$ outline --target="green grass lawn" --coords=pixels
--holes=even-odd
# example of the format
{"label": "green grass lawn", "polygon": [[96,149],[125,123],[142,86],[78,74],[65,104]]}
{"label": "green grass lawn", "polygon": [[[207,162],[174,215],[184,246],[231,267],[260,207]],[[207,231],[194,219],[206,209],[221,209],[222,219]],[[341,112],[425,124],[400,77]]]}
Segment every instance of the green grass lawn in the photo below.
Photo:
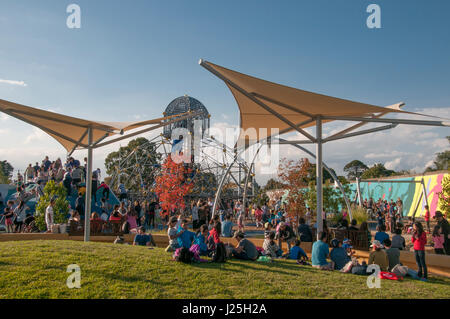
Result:
{"label": "green grass lawn", "polygon": [[[380,289],[369,289],[366,285],[366,277],[336,272],[319,271],[307,266],[299,266],[294,261],[278,260],[272,263],[265,263],[231,260],[223,264],[202,263],[188,265],[171,261],[171,255],[160,248],[150,250],[144,247],[137,247],[104,243],[87,243],[71,241],[16,241],[18,242],[0,242],[0,299],[9,298],[387,298],[450,298],[450,278],[433,277],[426,283],[407,279],[401,282],[382,280]],[[69,264],[78,264],[81,268],[81,289],[68,289],[65,281],[69,275],[66,271]]]}

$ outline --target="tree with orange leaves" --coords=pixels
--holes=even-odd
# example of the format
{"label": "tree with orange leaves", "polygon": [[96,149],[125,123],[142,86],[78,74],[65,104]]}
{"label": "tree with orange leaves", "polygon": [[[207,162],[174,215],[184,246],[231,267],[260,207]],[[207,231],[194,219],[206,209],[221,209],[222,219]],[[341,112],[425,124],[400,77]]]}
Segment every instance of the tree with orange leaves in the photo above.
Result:
{"label": "tree with orange leaves", "polygon": [[170,154],[162,165],[161,174],[155,178],[156,184],[154,190],[158,197],[159,197],[161,208],[168,213],[172,212],[178,209],[181,211],[185,208],[185,197],[193,190],[193,183],[188,182],[189,176],[192,172],[192,169],[186,166],[183,162],[179,163],[175,163]]}
{"label": "tree with orange leaves", "polygon": [[309,174],[311,163],[305,158],[297,161],[283,159],[279,165],[278,176],[282,182],[286,185],[285,188],[288,192],[287,201],[286,212],[291,221],[293,227],[297,227],[297,224],[300,217],[304,215],[306,211],[305,196],[305,190],[308,186]]}

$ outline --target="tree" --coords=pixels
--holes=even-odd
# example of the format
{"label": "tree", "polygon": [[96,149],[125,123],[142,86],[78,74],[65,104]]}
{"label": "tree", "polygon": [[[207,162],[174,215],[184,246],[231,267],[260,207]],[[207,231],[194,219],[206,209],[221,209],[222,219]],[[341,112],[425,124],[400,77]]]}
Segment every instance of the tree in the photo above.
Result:
{"label": "tree", "polygon": [[439,202],[439,208],[443,214],[444,214],[448,217],[450,214],[450,176],[446,176],[442,181],[442,190],[439,194],[438,192]]}
{"label": "tree", "polygon": [[373,165],[373,166],[366,170],[364,172],[361,176],[362,179],[374,178],[385,177],[396,175],[396,172],[392,170],[389,170],[385,168],[384,164],[380,163],[378,163]]}
{"label": "tree", "polygon": [[279,165],[278,174],[279,178],[286,186],[286,190],[288,190],[287,201],[287,207],[286,212],[292,221],[294,227],[302,215],[303,217],[306,211],[305,194],[304,190],[308,185],[308,177],[311,163],[305,158],[297,161],[283,159]]}
{"label": "tree", "polygon": [[[429,167],[424,171],[426,172],[442,170],[446,170],[449,169],[450,165],[450,150],[445,150],[447,151],[441,152],[436,154],[436,157],[434,161],[433,166]],[[447,139],[450,144],[450,136],[447,136]]]}
{"label": "tree", "polygon": [[160,175],[156,176],[156,185],[154,190],[158,197],[161,205],[161,208],[167,212],[167,213],[175,211],[177,209],[183,210],[185,207],[185,197],[192,192],[194,185],[193,183],[189,183],[187,180],[192,173],[192,169],[186,163],[175,163],[172,159],[170,153],[166,160],[162,165]]}
{"label": "tree", "polygon": [[12,165],[8,162],[5,160],[1,161],[0,162],[0,178],[2,179],[2,183],[6,184],[9,183],[9,179],[13,176],[12,175],[14,169]]}
{"label": "tree", "polygon": [[279,189],[283,189],[287,186],[281,182],[276,180],[277,179],[271,178],[267,181],[267,182],[263,189],[265,190],[263,191],[275,190]]}
{"label": "tree", "polygon": [[[162,155],[156,152],[156,145],[143,137],[139,137],[129,142],[127,146],[120,147],[119,150],[111,153],[106,157],[105,162],[106,171],[108,175],[120,174],[121,179],[119,180],[124,184],[127,189],[134,191],[138,191],[146,188],[153,184],[155,179],[155,175],[157,172],[160,165],[161,156]],[[116,179],[110,187],[114,190],[118,185],[118,179]]]}
{"label": "tree", "polygon": [[[309,170],[309,181],[316,181],[316,164],[311,164]],[[328,180],[334,180],[331,174],[326,169],[322,168],[323,180],[324,182]],[[336,175],[335,171],[331,168],[329,169],[334,173],[335,177]]]}
{"label": "tree", "polygon": [[363,172],[368,169],[367,165],[366,165],[362,162],[358,160],[354,160],[345,165],[343,170],[347,173],[347,177],[349,180],[353,180],[357,178],[356,177],[360,175],[361,172]]}
{"label": "tree", "polygon": [[41,231],[46,230],[45,215],[46,210],[49,205],[52,198],[56,198],[55,204],[53,209],[54,211],[54,219],[53,223],[56,224],[66,223],[68,219],[69,203],[66,197],[67,193],[66,188],[60,183],[56,184],[54,181],[50,180],[46,185],[44,189],[43,194],[39,199],[39,201],[36,207],[36,211],[35,216],[36,220],[36,224]]}

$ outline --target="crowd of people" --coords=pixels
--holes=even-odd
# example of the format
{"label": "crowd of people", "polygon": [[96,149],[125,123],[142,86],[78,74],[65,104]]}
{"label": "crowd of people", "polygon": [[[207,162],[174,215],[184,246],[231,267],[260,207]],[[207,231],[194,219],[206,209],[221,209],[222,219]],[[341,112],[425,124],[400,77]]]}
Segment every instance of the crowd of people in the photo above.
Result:
{"label": "crowd of people", "polygon": [[[162,209],[156,196],[149,200],[129,200],[125,186],[121,183],[117,190],[120,203],[112,207],[108,202],[111,190],[105,182],[100,182],[100,169],[93,171],[93,202],[97,203],[97,193],[101,189],[101,197],[100,201],[101,213],[93,212],[89,217],[94,228],[106,232],[135,233],[134,245],[155,245],[154,239],[148,231],[156,228],[158,224],[166,225],[169,244],[166,251],[178,256],[185,256],[179,251],[190,251],[193,255],[213,257],[214,260],[224,260],[231,257],[254,261],[263,256],[273,258],[287,258],[296,260],[301,264],[311,263],[312,267],[325,270],[337,270],[359,274],[366,274],[367,267],[372,264],[378,265],[381,271],[391,272],[403,266],[400,262],[400,251],[406,249],[407,241],[403,234],[411,235],[410,241],[413,248],[418,269],[416,277],[426,281],[428,274],[425,255],[425,247],[427,243],[427,234],[421,222],[410,217],[404,225],[403,204],[400,198],[395,201],[365,199],[361,205],[367,210],[369,217],[377,222],[377,231],[373,239],[367,222],[363,222],[358,228],[356,220],[348,221],[345,212],[336,229],[356,231],[367,241],[371,249],[368,261],[360,264],[355,257],[351,241],[347,239],[330,238],[325,215],[323,232],[319,233],[316,242],[313,230],[318,224],[312,225],[312,212],[309,208],[303,218],[293,218],[287,214],[281,198],[262,205],[252,204],[243,204],[238,200],[222,200],[218,205],[217,212],[213,214],[214,201],[210,198],[206,199],[192,200],[186,209],[169,212]],[[51,180],[63,184],[69,194],[78,194],[74,209],[71,209],[69,221],[83,227],[85,198],[82,185],[86,176],[86,171],[79,161],[71,157],[63,165],[60,158],[53,162],[46,156],[40,165],[28,166],[22,179],[18,175],[17,198],[6,203],[2,217],[8,232],[18,232],[26,225],[25,221],[30,215],[25,204],[27,197],[26,185],[36,183],[37,196],[41,196],[45,184]],[[438,210],[435,214],[436,224],[431,232],[429,209],[426,205],[425,221],[428,232],[431,236],[435,254],[450,254],[450,227],[448,221]],[[255,224],[254,228],[264,230],[264,239],[262,247],[256,247],[254,243],[247,238],[245,231],[249,221]],[[48,231],[52,230],[54,198],[46,209],[45,219]],[[310,261],[302,246],[302,242],[313,242]],[[235,246],[222,242],[223,237],[233,238],[237,241]],[[287,250],[283,251],[282,242],[286,242]]]}

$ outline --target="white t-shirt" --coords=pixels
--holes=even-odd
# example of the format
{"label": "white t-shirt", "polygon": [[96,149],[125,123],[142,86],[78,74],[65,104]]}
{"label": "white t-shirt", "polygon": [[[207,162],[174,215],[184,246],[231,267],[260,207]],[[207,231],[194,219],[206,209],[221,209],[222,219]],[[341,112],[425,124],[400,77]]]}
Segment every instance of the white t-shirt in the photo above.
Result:
{"label": "white t-shirt", "polygon": [[52,224],[53,224],[53,218],[54,214],[53,207],[50,205],[49,205],[46,210],[45,216],[45,220],[47,225]]}

